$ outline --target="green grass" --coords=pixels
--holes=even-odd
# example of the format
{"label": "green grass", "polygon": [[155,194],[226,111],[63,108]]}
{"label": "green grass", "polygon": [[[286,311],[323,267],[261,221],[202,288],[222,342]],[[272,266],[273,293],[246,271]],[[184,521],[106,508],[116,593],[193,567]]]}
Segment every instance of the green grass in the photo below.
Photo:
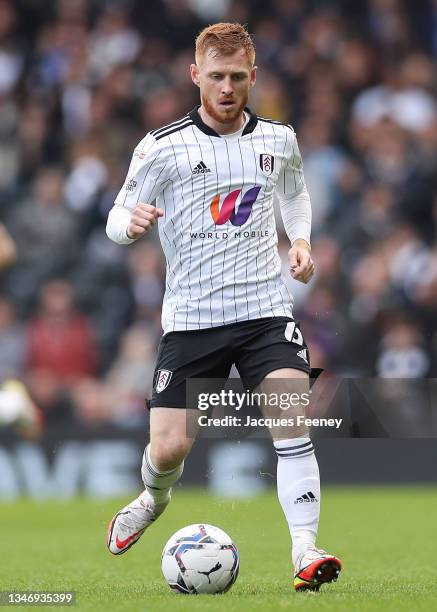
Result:
{"label": "green grass", "polygon": [[[108,553],[104,543],[107,524],[112,515],[127,500],[93,501],[82,499],[64,503],[33,503],[25,501],[0,505],[0,590],[74,590],[77,594],[77,608],[84,610],[168,611],[179,610],[235,611],[246,610],[302,610],[360,612],[371,610],[396,611],[437,610],[437,574],[434,550],[436,545],[437,488],[329,488],[325,487],[318,544],[341,557],[345,568],[338,583],[324,586],[318,594],[309,593],[295,594],[291,587],[288,531],[274,491],[247,501],[222,501],[203,491],[177,488],[173,501],[165,514],[126,555],[114,557]],[[208,522],[219,526],[229,532],[239,547],[241,560],[240,576],[232,590],[223,596],[183,596],[172,594],[160,575],[160,556],[163,545],[172,533],[183,526],[195,522]]]}

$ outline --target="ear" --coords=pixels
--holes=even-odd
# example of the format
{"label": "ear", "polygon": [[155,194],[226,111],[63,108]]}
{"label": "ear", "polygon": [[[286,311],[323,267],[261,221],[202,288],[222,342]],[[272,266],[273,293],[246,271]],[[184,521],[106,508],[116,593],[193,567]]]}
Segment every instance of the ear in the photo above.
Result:
{"label": "ear", "polygon": [[252,87],[254,86],[256,82],[257,70],[257,66],[255,66],[251,69],[250,78],[250,86]]}
{"label": "ear", "polygon": [[191,78],[194,84],[200,87],[199,70],[198,66],[195,64],[191,64],[190,67],[190,72]]}

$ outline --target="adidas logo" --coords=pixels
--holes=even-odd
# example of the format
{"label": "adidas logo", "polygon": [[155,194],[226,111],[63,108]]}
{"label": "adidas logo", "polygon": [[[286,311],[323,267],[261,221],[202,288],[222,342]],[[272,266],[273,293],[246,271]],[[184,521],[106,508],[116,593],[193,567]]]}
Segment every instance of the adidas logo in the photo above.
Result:
{"label": "adidas logo", "polygon": [[298,356],[303,359],[306,363],[308,363],[307,350],[308,349],[303,349],[297,352],[297,356]]}
{"label": "adidas logo", "polygon": [[211,172],[211,170],[207,167],[203,161],[200,161],[195,167],[192,171],[192,174],[195,175],[199,174],[203,174]]}
{"label": "adidas logo", "polygon": [[294,504],[307,503],[311,503],[316,502],[318,501],[314,494],[310,491],[306,492],[308,493],[302,495],[302,496],[297,498],[294,502]]}

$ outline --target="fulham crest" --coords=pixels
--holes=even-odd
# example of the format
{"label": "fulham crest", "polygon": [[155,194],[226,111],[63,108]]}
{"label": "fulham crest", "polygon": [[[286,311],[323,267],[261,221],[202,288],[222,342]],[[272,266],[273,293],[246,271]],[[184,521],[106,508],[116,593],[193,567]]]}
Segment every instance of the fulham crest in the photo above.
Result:
{"label": "fulham crest", "polygon": [[162,391],[167,387],[170,382],[173,372],[166,370],[162,369],[164,370],[158,370],[157,376],[156,389],[155,387],[156,393],[160,393]]}
{"label": "fulham crest", "polygon": [[274,158],[272,155],[263,153],[264,154],[260,154],[260,165],[261,169],[264,173],[264,174],[268,176],[272,174],[274,167]]}

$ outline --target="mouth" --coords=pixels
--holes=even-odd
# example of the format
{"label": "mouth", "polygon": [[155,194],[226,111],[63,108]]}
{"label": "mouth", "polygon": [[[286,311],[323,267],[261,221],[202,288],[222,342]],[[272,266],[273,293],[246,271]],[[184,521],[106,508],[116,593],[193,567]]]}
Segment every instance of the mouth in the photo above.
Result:
{"label": "mouth", "polygon": [[226,108],[230,108],[234,107],[236,103],[235,102],[230,100],[226,100],[219,103],[220,106]]}

